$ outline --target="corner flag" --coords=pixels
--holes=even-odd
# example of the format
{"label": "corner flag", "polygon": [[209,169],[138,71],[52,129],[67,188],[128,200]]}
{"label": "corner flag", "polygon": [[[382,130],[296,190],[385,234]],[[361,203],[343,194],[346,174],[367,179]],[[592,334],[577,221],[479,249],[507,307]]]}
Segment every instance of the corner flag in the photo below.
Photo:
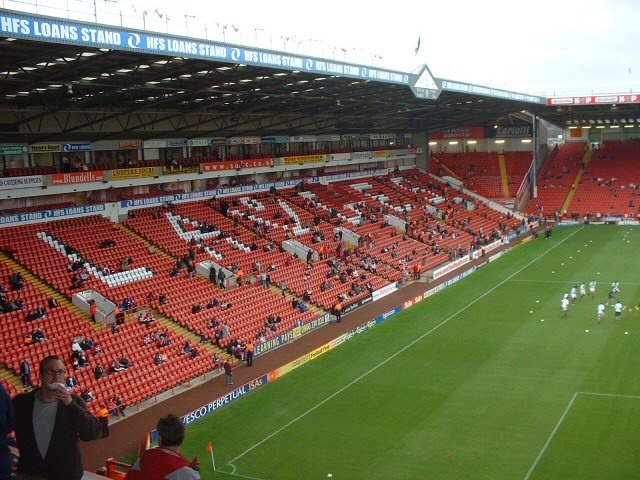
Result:
{"label": "corner flag", "polygon": [[207,446],[207,451],[209,451],[211,455],[213,469],[215,473],[216,470],[215,463],[213,452],[213,449],[214,447],[211,441],[210,440]]}

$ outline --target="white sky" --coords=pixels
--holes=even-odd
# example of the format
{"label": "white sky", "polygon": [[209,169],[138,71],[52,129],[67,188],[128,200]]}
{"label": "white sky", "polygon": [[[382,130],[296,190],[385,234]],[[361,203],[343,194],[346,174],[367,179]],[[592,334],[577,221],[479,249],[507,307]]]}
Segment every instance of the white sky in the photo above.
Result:
{"label": "white sky", "polygon": [[[543,96],[598,93],[627,93],[640,91],[640,0],[473,0],[390,0],[386,1],[326,0],[315,2],[284,0],[181,0],[0,0],[5,8],[33,12],[37,4],[38,13],[61,17],[67,17],[66,11],[83,12],[86,19],[93,21],[97,11],[98,22],[142,29],[144,20],[147,28],[178,35],[205,36],[209,39],[362,63],[410,72],[425,62],[436,78],[443,78]],[[419,53],[415,54],[418,38],[421,38]]]}

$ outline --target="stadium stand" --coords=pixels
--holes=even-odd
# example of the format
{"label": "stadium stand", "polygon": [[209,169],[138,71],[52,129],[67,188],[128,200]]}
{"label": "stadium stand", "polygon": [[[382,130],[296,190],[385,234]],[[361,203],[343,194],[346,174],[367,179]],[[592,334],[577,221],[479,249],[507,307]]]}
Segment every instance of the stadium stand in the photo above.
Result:
{"label": "stadium stand", "polygon": [[567,212],[562,212],[562,207],[570,192],[577,174],[581,166],[583,156],[587,147],[585,142],[575,142],[571,143],[565,143],[554,149],[538,177],[538,198],[533,199],[528,212],[545,215],[563,215]]}
{"label": "stadium stand", "polygon": [[[519,151],[506,151],[502,154],[491,152],[440,153],[432,154],[431,171],[434,175],[442,175],[453,174],[454,177],[462,180],[467,188],[489,199],[506,197],[503,186],[504,182],[508,184],[511,194],[506,196],[512,196],[520,187],[531,166],[532,160],[531,152]],[[500,167],[500,156],[503,156],[506,169],[506,178],[503,177]]]}
{"label": "stadium stand", "polygon": [[597,219],[604,217],[619,217],[635,219],[640,213],[640,164],[637,160],[640,156],[640,142],[632,141],[625,142],[619,141],[611,141],[602,145],[599,150],[593,153],[593,158],[587,165],[583,176],[577,187],[575,195],[568,210],[569,215]]}

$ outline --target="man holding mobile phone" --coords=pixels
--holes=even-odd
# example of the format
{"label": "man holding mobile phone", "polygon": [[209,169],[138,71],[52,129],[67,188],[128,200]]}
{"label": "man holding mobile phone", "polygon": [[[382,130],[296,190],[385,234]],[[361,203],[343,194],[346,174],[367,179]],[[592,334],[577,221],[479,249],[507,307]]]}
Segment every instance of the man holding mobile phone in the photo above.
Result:
{"label": "man holding mobile phone", "polygon": [[16,417],[15,432],[20,455],[18,466],[18,474],[38,477],[50,480],[81,480],[84,471],[79,444],[79,439],[86,441],[100,438],[102,430],[99,420],[88,410],[84,401],[79,397],[70,393],[65,386],[66,366],[59,356],[48,356],[41,360],[39,374],[41,387],[30,392],[16,396],[13,400]]}

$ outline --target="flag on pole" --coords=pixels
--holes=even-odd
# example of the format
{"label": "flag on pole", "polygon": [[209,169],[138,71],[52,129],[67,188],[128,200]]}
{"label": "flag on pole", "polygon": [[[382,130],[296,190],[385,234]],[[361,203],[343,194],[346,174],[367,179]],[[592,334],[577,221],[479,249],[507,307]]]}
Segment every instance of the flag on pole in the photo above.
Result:
{"label": "flag on pole", "polygon": [[415,54],[417,55],[418,52],[420,48],[421,41],[421,37],[419,36],[417,43],[417,45],[415,49]]}
{"label": "flag on pole", "polygon": [[214,472],[216,471],[215,462],[213,451],[214,447],[211,441],[210,440],[207,446],[207,450],[210,452],[211,456],[213,470]]}

